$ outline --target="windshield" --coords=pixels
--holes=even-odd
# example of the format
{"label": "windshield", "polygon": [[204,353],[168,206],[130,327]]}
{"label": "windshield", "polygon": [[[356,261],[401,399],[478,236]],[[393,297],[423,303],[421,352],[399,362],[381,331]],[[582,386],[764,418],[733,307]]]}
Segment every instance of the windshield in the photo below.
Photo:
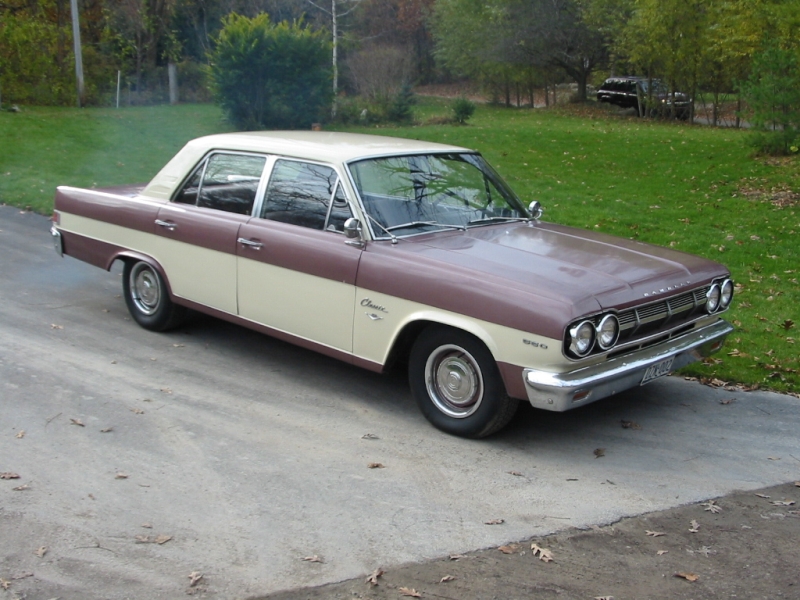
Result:
{"label": "windshield", "polygon": [[351,163],[349,167],[358,193],[369,218],[375,237],[380,238],[390,235],[408,235],[436,230],[473,227],[511,219],[526,219],[527,214],[518,198],[479,154],[440,154],[400,156],[364,160]]}

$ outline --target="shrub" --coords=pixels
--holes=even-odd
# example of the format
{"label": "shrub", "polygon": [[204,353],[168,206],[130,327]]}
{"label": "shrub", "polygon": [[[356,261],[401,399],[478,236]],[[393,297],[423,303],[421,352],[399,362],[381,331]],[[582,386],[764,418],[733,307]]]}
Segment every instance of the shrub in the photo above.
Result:
{"label": "shrub", "polygon": [[413,92],[410,85],[404,84],[389,106],[386,112],[386,116],[389,121],[400,124],[408,124],[412,122],[413,118],[412,107],[416,102]]}
{"label": "shrub", "polygon": [[471,101],[464,97],[460,97],[452,104],[452,110],[455,121],[459,124],[466,124],[467,120],[475,113],[476,105]]}
{"label": "shrub", "polygon": [[330,47],[322,31],[314,31],[300,22],[272,24],[268,15],[263,13],[251,19],[232,13],[223,20],[223,26],[210,57],[210,75],[212,88],[218,103],[237,127],[245,129],[284,128],[308,128],[312,123],[322,121],[329,112],[332,98],[330,56]]}
{"label": "shrub", "polygon": [[753,130],[748,142],[760,153],[774,155],[787,155],[800,134],[800,66],[794,53],[777,47],[769,47],[754,58],[751,76],[742,86],[743,95],[749,106]]}

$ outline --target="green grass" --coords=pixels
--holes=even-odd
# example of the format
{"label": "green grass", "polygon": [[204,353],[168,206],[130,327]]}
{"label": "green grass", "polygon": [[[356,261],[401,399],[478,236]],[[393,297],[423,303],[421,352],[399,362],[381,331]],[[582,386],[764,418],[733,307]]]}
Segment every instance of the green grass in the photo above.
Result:
{"label": "green grass", "polygon": [[[794,393],[798,392],[800,305],[800,204],[794,190],[800,190],[800,164],[797,158],[775,161],[752,158],[745,142],[746,132],[622,118],[604,110],[572,107],[559,110],[522,110],[480,106],[467,126],[438,125],[395,128],[347,128],[351,130],[453,143],[481,151],[526,202],[537,199],[546,207],[545,219],[663,245],[718,260],[729,266],[738,285],[734,306],[725,317],[737,326],[724,351],[705,364],[687,367],[688,374]],[[0,201],[48,213],[55,185],[106,185],[147,181],[188,138],[228,129],[217,110],[206,105],[112,110],[36,109],[17,114],[0,113]],[[423,98],[415,110],[420,121],[446,114],[452,101]]]}

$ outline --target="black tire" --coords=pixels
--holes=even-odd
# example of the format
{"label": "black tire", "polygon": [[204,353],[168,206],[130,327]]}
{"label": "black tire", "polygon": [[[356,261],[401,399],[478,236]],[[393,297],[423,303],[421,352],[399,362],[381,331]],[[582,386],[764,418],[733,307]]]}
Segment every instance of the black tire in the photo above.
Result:
{"label": "black tire", "polygon": [[153,266],[143,261],[126,261],[123,273],[123,291],[127,307],[133,319],[143,328],[154,331],[164,331],[179,325],[185,316],[186,309],[173,303],[169,297],[169,293],[162,277]]}
{"label": "black tire", "polygon": [[445,432],[466,438],[479,438],[487,436],[500,430],[513,418],[518,406],[518,401],[508,396],[493,356],[481,341],[464,331],[444,326],[431,326],[423,331],[414,343],[409,358],[409,381],[412,392],[424,416],[436,427]]}

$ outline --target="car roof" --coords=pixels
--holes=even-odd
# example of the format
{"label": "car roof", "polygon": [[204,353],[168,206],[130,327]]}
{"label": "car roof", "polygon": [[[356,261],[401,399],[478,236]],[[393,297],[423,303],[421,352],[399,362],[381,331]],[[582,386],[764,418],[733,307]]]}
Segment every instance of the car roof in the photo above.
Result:
{"label": "car roof", "polygon": [[193,140],[187,144],[205,152],[217,149],[260,152],[327,162],[342,163],[362,158],[389,155],[441,152],[459,152],[470,151],[462,147],[417,140],[365,134],[312,131],[261,131],[222,134],[207,136]]}
{"label": "car roof", "polygon": [[418,140],[363,134],[313,131],[263,131],[230,133],[207,136],[191,140],[162,169],[144,189],[141,195],[168,200],[176,188],[200,160],[208,153],[217,150],[263,153],[334,164],[340,164],[364,158],[430,153],[457,152],[472,152],[466,148]]}

